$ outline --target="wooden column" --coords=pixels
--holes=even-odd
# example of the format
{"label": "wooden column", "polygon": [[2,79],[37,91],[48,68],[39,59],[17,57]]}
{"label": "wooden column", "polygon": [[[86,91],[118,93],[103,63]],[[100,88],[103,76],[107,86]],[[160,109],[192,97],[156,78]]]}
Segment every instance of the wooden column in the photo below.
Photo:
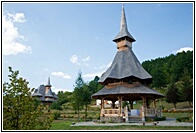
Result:
{"label": "wooden column", "polygon": [[146,116],[146,97],[144,96],[142,97],[143,101],[143,105],[144,111],[144,116]]}
{"label": "wooden column", "polygon": [[153,103],[153,108],[157,109],[156,108],[156,99],[154,99],[153,101],[154,105]]}
{"label": "wooden column", "polygon": [[146,110],[146,97],[144,96],[139,96],[142,98],[143,102],[143,104],[141,108],[141,116],[142,114],[141,118],[142,116],[142,122],[145,122]]}
{"label": "wooden column", "polygon": [[130,110],[133,109],[133,101],[129,101],[130,105]]}
{"label": "wooden column", "polygon": [[115,102],[117,101],[113,100],[112,101],[112,107],[114,110],[115,106]]}
{"label": "wooden column", "polygon": [[104,97],[101,97],[101,114],[99,115],[103,116],[104,114]]}
{"label": "wooden column", "polygon": [[122,96],[118,96],[119,105],[118,109],[119,107],[119,116],[122,116]]}
{"label": "wooden column", "polygon": [[144,106],[142,105],[141,109],[142,121],[143,122],[145,122],[145,117],[144,110]]}

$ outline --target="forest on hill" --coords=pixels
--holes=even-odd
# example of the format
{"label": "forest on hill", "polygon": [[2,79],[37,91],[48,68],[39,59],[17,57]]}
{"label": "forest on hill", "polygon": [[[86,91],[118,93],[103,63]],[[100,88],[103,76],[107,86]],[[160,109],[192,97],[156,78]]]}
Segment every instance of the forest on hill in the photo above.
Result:
{"label": "forest on hill", "polygon": [[152,60],[144,61],[142,64],[142,65],[147,72],[153,77],[153,82],[151,85],[151,87],[155,88],[160,89],[167,86],[167,85],[171,83],[175,83],[181,80],[185,73],[192,78],[193,78],[193,51],[189,51],[185,52],[184,51],[180,53],[175,54],[177,55],[172,54],[166,57],[158,58]]}

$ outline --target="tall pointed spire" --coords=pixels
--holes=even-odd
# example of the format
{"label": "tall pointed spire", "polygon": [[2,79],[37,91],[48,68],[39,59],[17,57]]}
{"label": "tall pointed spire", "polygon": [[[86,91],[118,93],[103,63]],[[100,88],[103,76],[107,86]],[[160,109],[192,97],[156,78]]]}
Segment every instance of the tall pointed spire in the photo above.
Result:
{"label": "tall pointed spire", "polygon": [[114,39],[113,41],[115,42],[119,42],[117,41],[121,40],[125,38],[131,42],[134,42],[135,40],[129,32],[127,27],[126,18],[124,7],[124,4],[122,4],[121,20],[120,23],[120,31]]}
{"label": "tall pointed spire", "polygon": [[122,4],[122,10],[121,17],[120,30],[121,32],[122,30],[129,31],[127,29],[126,18],[124,8],[124,4]]}
{"label": "tall pointed spire", "polygon": [[48,87],[51,87],[50,82],[50,77],[48,77],[48,81],[47,85],[44,86]]}

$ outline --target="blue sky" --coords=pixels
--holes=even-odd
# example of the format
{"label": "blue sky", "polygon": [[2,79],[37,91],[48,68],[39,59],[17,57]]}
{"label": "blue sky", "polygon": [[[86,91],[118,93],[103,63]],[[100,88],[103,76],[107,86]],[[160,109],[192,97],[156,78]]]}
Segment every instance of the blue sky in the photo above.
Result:
{"label": "blue sky", "polygon": [[[11,66],[15,70],[19,70],[20,74],[18,75],[28,80],[30,88],[37,88],[42,84],[46,84],[49,76],[50,76],[53,91],[57,92],[61,90],[64,91],[73,91],[78,72],[81,71],[84,79],[87,82],[93,79],[96,75],[100,76],[110,65],[117,51],[116,44],[112,41],[118,33],[120,29],[120,22],[122,3],[64,3],[3,3],[2,22],[3,29],[2,34],[3,77],[3,81],[8,81],[8,66]],[[170,55],[171,53],[175,54],[180,50],[193,49],[193,7],[192,3],[149,3],[124,3],[128,29],[131,34],[136,40],[133,44],[133,50],[140,62]]]}

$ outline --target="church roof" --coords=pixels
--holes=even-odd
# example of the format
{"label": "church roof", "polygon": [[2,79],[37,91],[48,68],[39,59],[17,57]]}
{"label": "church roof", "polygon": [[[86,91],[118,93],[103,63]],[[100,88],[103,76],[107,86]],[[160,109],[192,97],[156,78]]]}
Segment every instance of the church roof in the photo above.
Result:
{"label": "church roof", "polygon": [[51,91],[51,87],[48,91],[48,92],[45,93],[45,97],[54,97],[53,94],[55,94]]}
{"label": "church roof", "polygon": [[[137,98],[133,96],[127,97],[127,100],[139,100],[141,99],[140,95],[150,95],[155,97],[153,98],[160,98],[165,96],[160,93],[152,89],[147,86],[145,86],[137,82],[135,83],[134,83],[133,87],[128,87],[120,85],[113,88],[109,88],[105,87],[96,93],[92,95],[92,98],[100,98],[100,96],[116,95],[120,95],[127,94],[125,95],[131,94],[129,95],[135,94],[133,95],[138,94]],[[108,99],[108,100],[112,100],[110,99]],[[112,98],[114,98],[113,96]],[[107,101],[107,97],[106,99]]]}
{"label": "church roof", "polygon": [[125,13],[124,8],[124,4],[122,7],[121,21],[120,24],[120,31],[114,39],[113,41],[116,42],[119,40],[122,40],[120,39],[125,38],[131,42],[134,42],[135,40],[129,32],[127,26]]}
{"label": "church roof", "polygon": [[[52,92],[50,82],[50,78],[48,78],[48,84],[46,85],[41,85],[36,89],[35,90],[33,94],[32,95],[32,96],[36,96],[40,97],[41,101],[56,101],[51,99],[51,98],[58,99],[58,96],[54,93],[56,92]],[[49,87],[47,93],[46,90],[47,90],[46,87]]]}
{"label": "church roof", "polygon": [[35,89],[34,94],[31,95],[33,96],[43,96],[43,95],[45,92],[45,86],[44,85],[40,85],[37,89]]}
{"label": "church roof", "polygon": [[141,79],[152,79],[152,77],[142,66],[138,60],[134,53],[130,47],[127,47],[127,49],[122,51],[118,51],[111,65],[107,70],[105,73],[103,73],[99,81],[101,83],[103,83],[107,78],[120,79],[132,76]]}

